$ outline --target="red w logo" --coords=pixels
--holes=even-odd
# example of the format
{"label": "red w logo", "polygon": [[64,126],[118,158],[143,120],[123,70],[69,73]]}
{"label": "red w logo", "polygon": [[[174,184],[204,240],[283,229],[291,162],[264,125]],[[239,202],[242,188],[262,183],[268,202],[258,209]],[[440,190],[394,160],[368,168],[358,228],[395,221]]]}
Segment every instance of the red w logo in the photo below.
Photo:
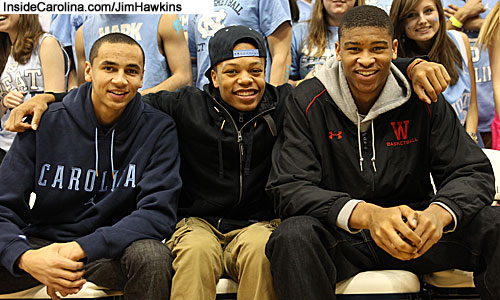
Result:
{"label": "red w logo", "polygon": [[[410,120],[405,120],[403,121],[391,122],[394,132],[397,138],[397,140],[400,140],[402,136],[403,139],[407,139],[407,132],[409,121]],[[404,130],[402,125],[404,122]],[[397,127],[396,129],[396,125],[397,123]]]}
{"label": "red w logo", "polygon": [[332,140],[335,135],[339,140],[342,139],[342,131],[337,131],[339,132],[333,133],[331,130],[329,133],[329,139],[331,139]]}

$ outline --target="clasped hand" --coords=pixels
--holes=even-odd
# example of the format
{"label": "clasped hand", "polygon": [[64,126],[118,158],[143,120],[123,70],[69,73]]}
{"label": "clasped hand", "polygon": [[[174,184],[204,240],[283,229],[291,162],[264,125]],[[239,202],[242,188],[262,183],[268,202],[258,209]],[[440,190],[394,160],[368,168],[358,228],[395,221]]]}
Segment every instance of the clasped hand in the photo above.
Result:
{"label": "clasped hand", "polygon": [[[415,211],[406,205],[388,208],[380,208],[370,215],[370,233],[376,244],[392,256],[401,260],[409,260],[417,258],[425,253],[436,243],[440,240],[443,234],[443,229],[450,221],[451,215],[438,205],[432,205],[424,211]],[[443,211],[450,215],[445,217],[442,217]]]}
{"label": "clasped hand", "polygon": [[54,300],[59,300],[60,298],[56,293],[57,290],[62,296],[78,293],[86,281],[82,278],[84,274],[83,267],[83,262],[78,261],[86,256],[79,244],[75,242],[68,243],[55,243],[39,249],[33,250],[29,250],[22,255],[18,260],[18,264],[20,268],[28,273],[43,284],[47,286],[47,294]]}

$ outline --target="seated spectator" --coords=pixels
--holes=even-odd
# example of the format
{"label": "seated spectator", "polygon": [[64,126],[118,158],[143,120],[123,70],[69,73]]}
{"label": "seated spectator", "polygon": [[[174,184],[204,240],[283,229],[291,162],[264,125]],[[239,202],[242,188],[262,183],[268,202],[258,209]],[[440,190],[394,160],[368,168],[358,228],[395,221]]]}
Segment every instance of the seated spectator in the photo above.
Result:
{"label": "seated spectator", "polygon": [[298,81],[305,78],[316,66],[321,65],[329,58],[336,55],[334,45],[337,40],[337,32],[338,26],[342,17],[348,10],[357,5],[364,5],[365,0],[350,0],[342,2],[335,2],[328,0],[320,0],[315,2],[310,20],[296,24],[292,28],[291,54],[292,60],[289,83],[295,86]]}
{"label": "seated spectator", "polygon": [[75,50],[77,58],[77,68],[78,80],[80,84],[84,82],[83,77],[84,71],[83,66],[89,55],[90,49],[96,39],[111,32],[120,32],[128,35],[135,39],[144,50],[146,57],[146,67],[144,75],[144,84],[140,94],[145,94],[162,90],[169,90],[174,91],[192,83],[192,78],[189,53],[179,18],[174,14],[159,15],[121,14],[98,14],[90,18],[77,30],[75,38]]}
{"label": "seated spectator", "polygon": [[214,1],[214,12],[203,14],[190,15],[188,25],[189,49],[191,57],[197,62],[196,86],[201,89],[209,82],[204,73],[210,68],[209,51],[209,41],[217,31],[227,26],[240,25],[249,27],[266,37],[268,53],[266,63],[266,81],[277,87],[287,82],[290,70],[290,62],[291,18],[288,0],[240,0],[238,1]]}
{"label": "seated spectator", "polygon": [[12,14],[8,15],[0,15],[0,114],[1,118],[0,141],[0,164],[9,149],[16,134],[4,130],[4,123],[8,118],[10,109],[14,108],[33,95],[44,91],[61,92],[65,90],[66,75],[64,53],[58,41],[52,36],[43,31],[39,21],[38,15],[27,15]]}
{"label": "seated spectator", "polygon": [[478,113],[476,93],[476,85],[471,51],[469,46],[469,39],[465,34],[457,31],[446,31],[446,23],[442,5],[440,0],[394,0],[391,9],[390,17],[394,28],[395,37],[398,41],[398,56],[403,57],[411,57],[421,55],[427,55],[434,61],[444,65],[451,77],[450,86],[443,92],[443,96],[452,106],[465,129],[474,141],[478,142],[477,133]]}
{"label": "seated spectator", "polygon": [[[0,169],[0,293],[12,293],[43,283],[52,299],[59,299],[56,290],[63,296],[79,292],[86,280],[111,289],[124,291],[125,299],[169,299],[171,275],[171,253],[161,240],[171,235],[176,221],[177,200],[181,185],[179,173],[179,157],[175,124],[171,118],[142,103],[137,92],[143,81],[144,57],[141,47],[131,37],[115,32],[96,41],[85,66],[86,83],[66,96],[62,102],[52,105],[37,130],[18,134]],[[36,194],[36,200],[32,208],[27,204],[32,192]]]}
{"label": "seated spectator", "polygon": [[[336,45],[337,57],[327,62],[314,78],[303,83],[295,89],[286,105],[283,131],[273,150],[273,163],[267,188],[275,200],[276,209],[283,221],[270,237],[266,250],[279,299],[286,300],[302,299],[323,300],[335,299],[335,283],[367,270],[402,269],[420,274],[455,268],[474,271],[475,284],[483,300],[500,299],[498,270],[500,266],[500,211],[491,205],[494,194],[493,170],[486,156],[467,134],[450,105],[441,98],[436,103],[426,104],[416,99],[407,81],[390,62],[397,57],[398,42],[393,36],[392,22],[384,11],[376,7],[366,5],[353,8],[345,14],[339,26],[339,41]],[[438,191],[435,195],[428,174],[432,175]]]}
{"label": "seated spectator", "polygon": [[494,99],[495,103],[495,117],[492,123],[491,129],[492,133],[492,148],[500,151],[500,121],[498,117],[500,114],[500,50],[500,39],[498,38],[500,35],[500,1],[495,6],[491,11],[481,29],[480,34],[478,39],[478,43],[483,51],[484,51],[487,46],[488,49],[492,75]]}
{"label": "seated spectator", "polygon": [[[179,205],[179,221],[174,234],[167,244],[172,250],[174,257],[173,267],[175,271],[171,299],[215,299],[216,283],[222,275],[228,276],[239,283],[238,299],[276,299],[268,262],[263,251],[269,236],[279,222],[275,217],[271,202],[264,190],[271,164],[271,151],[277,135],[282,127],[284,106],[291,88],[287,84],[277,87],[264,83],[264,70],[266,55],[264,38],[250,28],[242,26],[230,26],[214,34],[209,48],[211,68],[206,74],[211,80],[202,91],[194,87],[186,87],[175,93],[167,92],[146,95],[143,99],[173,116],[177,123],[182,161],[181,172],[183,187]],[[36,128],[39,118],[39,112],[44,110],[45,100],[54,100],[52,95],[41,95],[12,112],[18,129],[25,126],[18,117],[28,112],[35,112],[31,126]],[[415,81],[421,81],[427,72],[432,77],[442,75],[441,70],[436,73],[425,66],[433,63],[421,63],[415,67],[413,74]],[[403,63],[399,66],[406,70],[407,66]]]}

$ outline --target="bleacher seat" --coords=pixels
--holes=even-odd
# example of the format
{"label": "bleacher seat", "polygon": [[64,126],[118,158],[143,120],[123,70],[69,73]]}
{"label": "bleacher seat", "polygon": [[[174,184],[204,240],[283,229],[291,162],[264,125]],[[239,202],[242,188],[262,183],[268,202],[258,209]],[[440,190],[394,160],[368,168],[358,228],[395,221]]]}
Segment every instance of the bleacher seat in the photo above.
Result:
{"label": "bleacher seat", "polygon": [[[119,291],[113,291],[96,285],[90,282],[87,282],[79,293],[74,295],[69,295],[63,299],[89,299],[112,300],[121,300],[123,293]],[[50,299],[46,291],[46,286],[40,285],[17,293],[0,295],[0,299],[6,300],[7,299]],[[236,299],[237,283],[230,279],[225,278],[221,278],[217,286],[217,299],[223,299],[227,300],[232,299]]]}
{"label": "bleacher seat", "polygon": [[[117,300],[121,299],[122,292],[116,291],[112,291],[89,282],[87,282],[79,293],[65,297],[64,299],[86,299]],[[43,284],[20,292],[10,294],[6,294],[0,295],[0,299],[51,299],[47,294],[46,288]]]}
{"label": "bleacher seat", "polygon": [[354,300],[398,299],[419,299],[420,295],[420,282],[418,277],[414,274],[408,271],[400,270],[380,270],[376,271],[370,271],[362,272],[350,278],[336,284],[336,295],[339,300],[345,299]]}

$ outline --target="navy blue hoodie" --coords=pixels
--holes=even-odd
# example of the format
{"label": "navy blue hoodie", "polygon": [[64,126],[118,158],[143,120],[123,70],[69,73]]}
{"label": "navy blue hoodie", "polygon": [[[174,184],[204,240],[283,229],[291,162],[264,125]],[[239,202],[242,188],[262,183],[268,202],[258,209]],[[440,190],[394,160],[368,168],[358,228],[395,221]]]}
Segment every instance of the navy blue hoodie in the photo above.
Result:
{"label": "navy blue hoodie", "polygon": [[[37,131],[29,131],[18,135],[0,168],[0,263],[14,274],[22,274],[16,263],[18,257],[30,248],[25,236],[42,238],[54,242],[77,241],[86,253],[88,262],[101,258],[113,258],[119,256],[124,249],[134,241],[142,239],[162,239],[172,234],[176,221],[177,203],[181,185],[177,136],[174,121],[167,115],[152,108],[141,101],[139,94],[130,102],[117,122],[111,127],[105,128],[98,123],[91,102],[91,83],[83,86],[67,95],[62,102],[51,105],[43,118]],[[31,211],[28,203],[30,192],[36,192],[37,199]]]}

